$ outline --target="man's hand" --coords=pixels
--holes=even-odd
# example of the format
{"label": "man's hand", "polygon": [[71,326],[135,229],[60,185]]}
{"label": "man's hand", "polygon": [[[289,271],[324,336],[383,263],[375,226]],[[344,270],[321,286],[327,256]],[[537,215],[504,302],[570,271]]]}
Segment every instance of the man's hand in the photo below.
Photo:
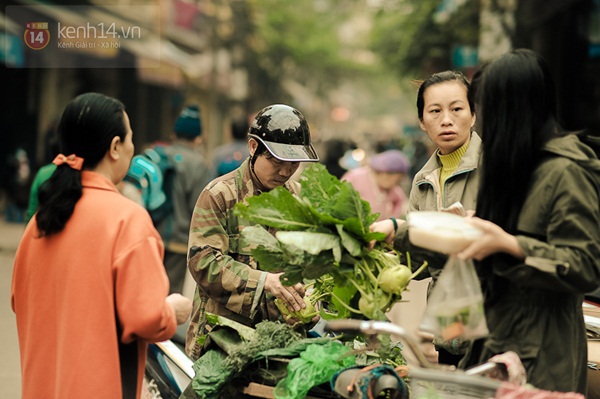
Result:
{"label": "man's hand", "polygon": [[290,311],[299,311],[307,306],[306,305],[303,299],[305,293],[303,285],[299,283],[292,286],[284,286],[280,280],[280,276],[284,273],[267,273],[264,289],[275,297],[283,301]]}

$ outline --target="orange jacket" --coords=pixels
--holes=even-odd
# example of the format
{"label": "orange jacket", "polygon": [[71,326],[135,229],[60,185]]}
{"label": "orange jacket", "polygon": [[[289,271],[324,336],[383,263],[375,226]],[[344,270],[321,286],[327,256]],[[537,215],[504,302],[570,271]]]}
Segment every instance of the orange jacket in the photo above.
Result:
{"label": "orange jacket", "polygon": [[[146,341],[154,342],[168,339],[175,333],[176,321],[172,307],[165,302],[169,287],[162,260],[163,244],[146,211],[132,201],[122,196],[108,179],[94,172],[82,171],[83,193],[63,231],[50,237],[38,238],[35,216],[27,226],[16,254],[12,280],[11,305],[16,315],[21,357],[23,398],[81,398],[88,397],[113,399],[122,397],[120,368],[117,339],[125,343],[138,342],[137,394],[139,398],[146,357]],[[121,336],[117,334],[116,312],[119,317]]]}

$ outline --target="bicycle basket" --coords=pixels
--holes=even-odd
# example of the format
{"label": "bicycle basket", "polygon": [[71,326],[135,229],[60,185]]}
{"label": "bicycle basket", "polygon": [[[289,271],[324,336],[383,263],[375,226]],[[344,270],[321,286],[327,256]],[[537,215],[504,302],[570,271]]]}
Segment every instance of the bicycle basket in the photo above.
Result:
{"label": "bicycle basket", "polygon": [[411,394],[410,392],[410,399],[469,399],[473,398],[480,399],[494,398],[497,390],[500,385],[500,381],[490,379],[482,376],[474,375],[467,375],[459,371],[446,371],[431,369],[410,368],[409,373]]}

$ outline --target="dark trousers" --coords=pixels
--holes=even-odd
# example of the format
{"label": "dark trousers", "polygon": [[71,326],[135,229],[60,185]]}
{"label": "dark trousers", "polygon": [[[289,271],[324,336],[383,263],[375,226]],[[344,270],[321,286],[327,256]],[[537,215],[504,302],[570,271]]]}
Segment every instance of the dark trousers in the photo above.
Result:
{"label": "dark trousers", "polygon": [[181,293],[183,288],[184,281],[187,271],[187,254],[181,254],[165,250],[164,264],[169,279],[170,285],[169,293]]}

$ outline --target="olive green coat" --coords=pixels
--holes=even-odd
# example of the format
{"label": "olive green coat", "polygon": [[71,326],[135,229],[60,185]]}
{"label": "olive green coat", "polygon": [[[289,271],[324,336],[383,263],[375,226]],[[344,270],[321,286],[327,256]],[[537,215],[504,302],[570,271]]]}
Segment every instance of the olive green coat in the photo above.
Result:
{"label": "olive green coat", "polygon": [[[479,180],[479,165],[481,157],[482,144],[481,139],[475,131],[471,135],[470,143],[457,168],[445,182],[444,195],[441,195],[440,182],[441,165],[436,151],[417,174],[415,175],[410,193],[409,211],[438,211],[456,202],[461,202],[466,211],[475,210]],[[435,282],[441,272],[447,260],[447,256],[442,254],[423,249],[412,245],[409,240],[407,224],[403,223],[399,228],[393,245],[403,253],[408,251],[411,257],[413,269],[418,268],[424,261],[428,261],[428,267],[416,279],[423,279],[431,276]]]}
{"label": "olive green coat", "polygon": [[529,383],[541,389],[567,392],[576,391],[585,394],[586,386],[587,347],[582,305],[584,294],[597,288],[600,283],[600,163],[593,150],[581,143],[575,134],[551,140],[543,149],[546,155],[534,173],[531,187],[519,216],[517,239],[526,256],[525,262],[520,262],[506,255],[494,255],[490,264],[478,265],[485,301],[486,315],[490,336],[472,347],[461,363],[461,367],[484,362],[494,355],[508,351],[517,352],[525,367]]}
{"label": "olive green coat", "polygon": [[[440,185],[441,164],[437,150],[415,176],[410,193],[409,212],[416,211],[438,211],[451,205],[456,202],[460,202],[466,211],[475,211],[479,182],[479,167],[482,149],[482,141],[476,132],[472,132],[469,145],[453,174],[446,179],[443,194]],[[447,255],[439,253],[415,246],[410,243],[407,222],[399,226],[394,242],[394,247],[403,253],[409,252],[411,259],[411,264],[413,271],[426,261],[428,265],[426,269],[418,275],[415,279],[433,278],[428,291],[433,288],[448,259]],[[459,340],[444,341],[439,337],[434,340],[436,347],[441,347],[454,354],[463,354],[467,344]]]}

